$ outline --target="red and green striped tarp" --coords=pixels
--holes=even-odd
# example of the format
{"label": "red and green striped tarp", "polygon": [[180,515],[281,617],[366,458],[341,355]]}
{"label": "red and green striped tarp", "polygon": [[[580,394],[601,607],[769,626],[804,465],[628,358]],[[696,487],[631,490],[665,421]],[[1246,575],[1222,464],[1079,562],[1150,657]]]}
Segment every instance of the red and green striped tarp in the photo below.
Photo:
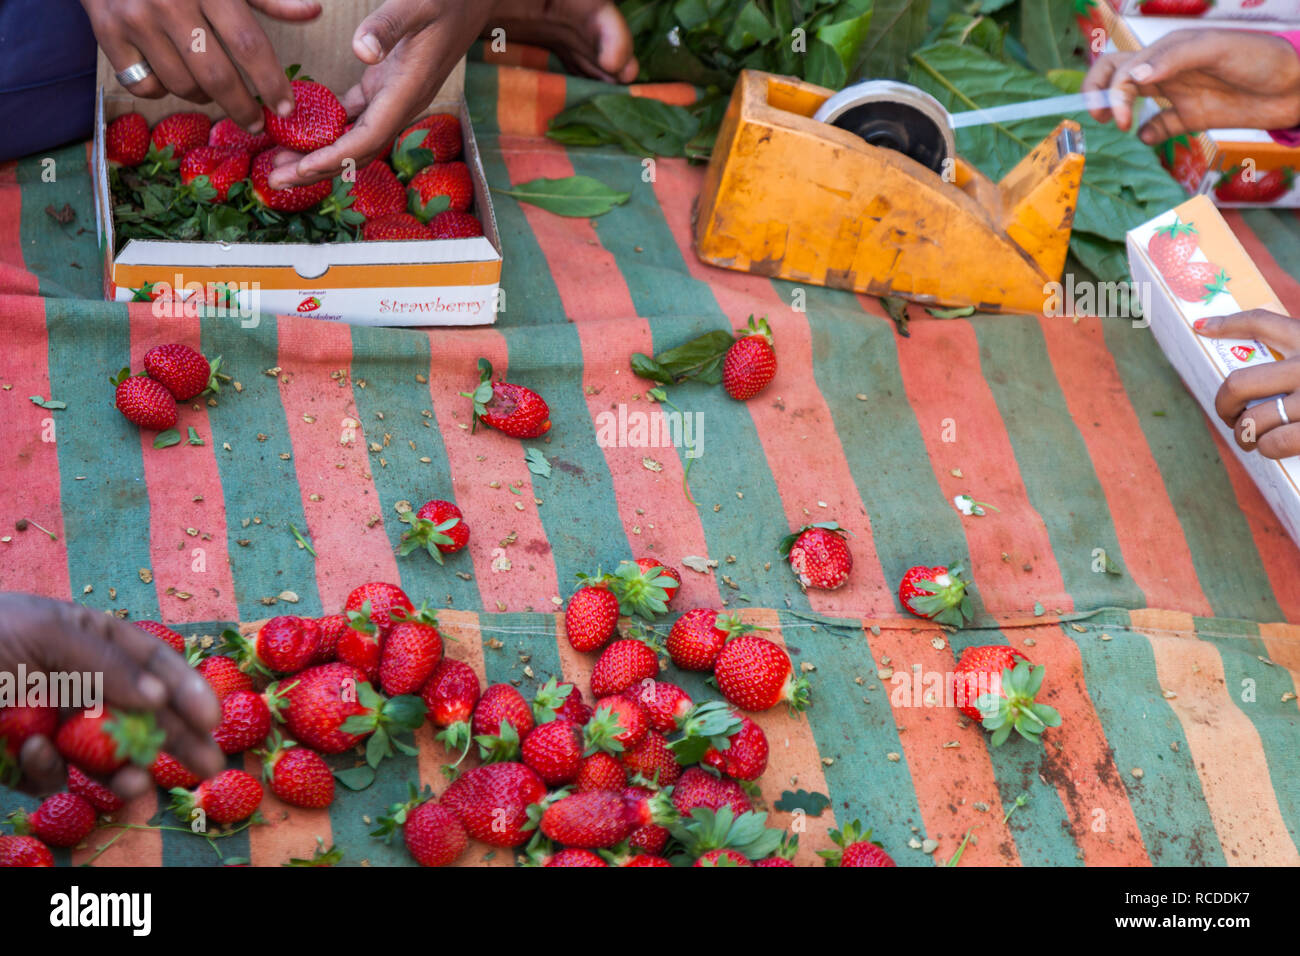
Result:
{"label": "red and green striped tarp", "polygon": [[[438,608],[450,649],[489,681],[517,681],[526,693],[554,674],[585,686],[593,661],[568,647],[559,610],[578,572],[648,554],[680,568],[686,555],[717,560],[714,571],[686,570],[675,608],[727,605],[783,643],[813,684],[814,704],[805,716],[761,714],[774,753],[761,790],[777,826],[800,816],[774,808],[786,790],[828,795],[824,813],[806,817],[799,862],[814,863],[829,828],[860,818],[901,865],[936,865],[972,831],[961,866],[1300,863],[1300,718],[1300,556],[1145,331],[1122,321],[990,315],[940,321],[917,309],[904,339],[873,299],[711,269],[691,253],[691,216],[703,169],[661,159],[648,183],[640,159],[611,149],[567,149],[543,137],[548,118],[596,88],[523,58],[470,64],[467,93],[489,180],[496,187],[582,172],[632,194],[630,202],[595,221],[564,219],[497,195],[506,309],[495,328],[448,330],[362,329],[285,316],[245,329],[235,320],[158,320],[146,307],[99,302],[100,279],[84,147],[55,151],[52,182],[39,156],[0,167],[0,477],[0,523],[25,517],[55,532],[55,542],[31,528],[0,545],[0,585],[164,621],[193,636],[283,613],[329,614],[358,583],[390,579]],[[703,454],[598,442],[598,417],[619,407],[659,416],[628,360],[743,321],[752,313],[769,317],[781,367],[768,390],[744,405],[701,385],[669,389],[674,405],[701,415]],[[268,796],[262,825],[218,842],[222,854],[271,865],[311,853],[317,836],[344,849],[346,863],[409,864],[404,850],[369,838],[372,820],[418,779],[442,791],[444,753],[424,728],[418,757],[390,761],[370,790],[342,793],[328,812],[288,811]],[[1011,643],[1048,668],[1045,697],[1065,718],[1036,748],[1017,738],[997,750],[933,695],[929,676],[947,673],[966,646]],[[181,432],[192,425],[204,442],[158,450],[115,412],[107,377],[160,341],[183,341],[222,357],[233,379],[215,404],[182,409]],[[555,425],[545,441],[522,443],[468,427],[478,357],[548,400]],[[905,615],[894,593],[905,568],[961,560],[976,582],[976,624],[950,634]],[[802,593],[775,548],[791,527],[834,519],[853,533],[854,574],[840,591]],[[1227,217],[1286,305],[1300,311],[1300,223],[1293,212],[1250,211]],[[397,559],[398,503],[453,497],[473,531],[469,549],[440,569],[423,554]],[[70,856],[76,862],[119,835],[97,864],[211,864],[219,860],[206,842],[176,831],[106,830]],[[994,506],[985,517],[962,517],[951,502],[961,492]],[[159,809],[153,797],[133,803],[119,818],[142,824]],[[510,855],[475,846],[462,863],[508,865]],[[529,471],[524,448],[539,447],[552,466],[549,478]],[[658,86],[636,92],[683,102],[690,89]],[[715,694],[696,678],[673,673],[695,696]],[[52,413],[28,401],[34,394],[68,403]],[[77,220],[62,225],[46,212],[67,203]],[[1097,571],[1100,548],[1122,572]],[[297,544],[291,526],[312,542],[316,557]],[[5,807],[31,800],[6,792]]]}

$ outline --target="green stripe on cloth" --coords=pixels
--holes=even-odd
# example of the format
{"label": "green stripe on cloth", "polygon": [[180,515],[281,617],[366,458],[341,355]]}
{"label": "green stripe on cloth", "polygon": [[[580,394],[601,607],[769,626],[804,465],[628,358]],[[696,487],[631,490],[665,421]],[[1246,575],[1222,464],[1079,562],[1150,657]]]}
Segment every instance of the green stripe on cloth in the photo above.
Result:
{"label": "green stripe on cloth", "polygon": [[[20,229],[26,266],[39,280],[40,294],[47,297],[99,300],[103,299],[103,268],[96,232],[92,178],[87,164],[85,144],[75,144],[23,159],[17,165],[17,179],[21,187],[22,205]],[[77,215],[67,224],[58,223],[46,210],[61,211],[67,204]]]}

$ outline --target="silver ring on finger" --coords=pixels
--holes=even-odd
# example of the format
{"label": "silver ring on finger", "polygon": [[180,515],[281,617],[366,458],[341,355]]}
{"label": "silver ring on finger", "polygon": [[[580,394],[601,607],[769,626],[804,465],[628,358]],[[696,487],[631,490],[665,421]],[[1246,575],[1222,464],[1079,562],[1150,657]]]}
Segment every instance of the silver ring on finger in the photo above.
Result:
{"label": "silver ring on finger", "polygon": [[1276,406],[1283,425],[1287,425],[1291,424],[1291,420],[1288,415],[1284,402],[1284,397],[1278,396],[1276,399]]}
{"label": "silver ring on finger", "polygon": [[144,80],[153,73],[151,68],[145,61],[140,61],[129,66],[115,74],[117,81],[124,87],[129,87]]}

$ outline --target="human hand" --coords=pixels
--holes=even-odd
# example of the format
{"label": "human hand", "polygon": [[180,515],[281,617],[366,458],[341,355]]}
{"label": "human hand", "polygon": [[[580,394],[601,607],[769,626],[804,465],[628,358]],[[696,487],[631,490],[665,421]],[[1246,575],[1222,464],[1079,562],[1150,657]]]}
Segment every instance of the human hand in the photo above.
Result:
{"label": "human hand", "polygon": [[[1225,424],[1232,428],[1238,445],[1245,450],[1257,450],[1266,458],[1277,459],[1300,455],[1300,320],[1259,309],[1202,320],[1196,327],[1197,333],[1210,338],[1256,339],[1284,355],[1284,361],[1261,364],[1233,371],[1220,387],[1215,399],[1216,411]],[[1275,401],[1249,404],[1281,395],[1282,412]]]}
{"label": "human hand", "polygon": [[[230,117],[250,132],[260,132],[263,125],[263,110],[254,97],[258,95],[280,115],[289,115],[293,102],[291,86],[262,27],[252,14],[251,7],[282,21],[304,21],[316,18],[321,10],[318,0],[82,0],[97,40],[115,70],[120,71],[136,63],[147,63],[154,73],[127,88],[133,96],[153,99],[171,93],[196,103],[217,102]],[[247,73],[247,83],[239,68]]]}
{"label": "human hand", "polygon": [[[87,672],[103,676],[103,705],[121,710],[151,712],[168,737],[163,748],[204,779],[223,770],[226,760],[210,735],[220,721],[220,707],[208,683],[180,655],[153,636],[131,624],[91,608],[26,594],[0,592],[0,672],[16,673],[20,662],[30,672]],[[39,793],[64,787],[67,767],[50,739],[40,735],[27,739],[18,755],[25,785]],[[109,783],[118,794],[128,799],[153,789],[154,783],[148,769],[129,764],[116,773]]]}
{"label": "human hand", "polygon": [[1093,64],[1081,85],[1084,92],[1109,89],[1112,95],[1110,107],[1091,111],[1094,118],[1104,122],[1113,118],[1119,129],[1128,130],[1132,123],[1132,103],[1137,96],[1162,97],[1172,104],[1145,123],[1138,132],[1142,141],[1152,145],[1182,134],[1216,128],[1247,126],[1262,129],[1287,129],[1300,124],[1300,56],[1287,40],[1267,33],[1225,29],[1192,29],[1170,32],[1142,51],[1104,55]]}

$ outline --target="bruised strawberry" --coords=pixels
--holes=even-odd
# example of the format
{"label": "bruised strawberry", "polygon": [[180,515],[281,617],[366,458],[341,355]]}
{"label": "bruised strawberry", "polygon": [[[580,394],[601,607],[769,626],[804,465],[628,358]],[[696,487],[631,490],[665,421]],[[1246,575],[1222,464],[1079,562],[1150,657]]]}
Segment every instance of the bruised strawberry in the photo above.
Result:
{"label": "bruised strawberry", "polygon": [[843,532],[834,521],[806,526],[783,539],[778,549],[782,556],[788,558],[792,570],[803,588],[836,589],[846,581],[852,568],[852,559]]}
{"label": "bruised strawberry", "polygon": [[475,420],[513,437],[524,439],[540,437],[550,429],[549,407],[539,395],[526,387],[501,381],[492,382],[492,366],[485,359],[479,358],[480,383],[473,392],[460,394],[473,400]]}
{"label": "bruised strawberry", "polygon": [[963,567],[954,562],[951,566],[915,566],[906,571],[899,587],[899,599],[905,609],[917,616],[959,628],[972,618],[972,602],[967,590],[971,584],[962,577]]}

